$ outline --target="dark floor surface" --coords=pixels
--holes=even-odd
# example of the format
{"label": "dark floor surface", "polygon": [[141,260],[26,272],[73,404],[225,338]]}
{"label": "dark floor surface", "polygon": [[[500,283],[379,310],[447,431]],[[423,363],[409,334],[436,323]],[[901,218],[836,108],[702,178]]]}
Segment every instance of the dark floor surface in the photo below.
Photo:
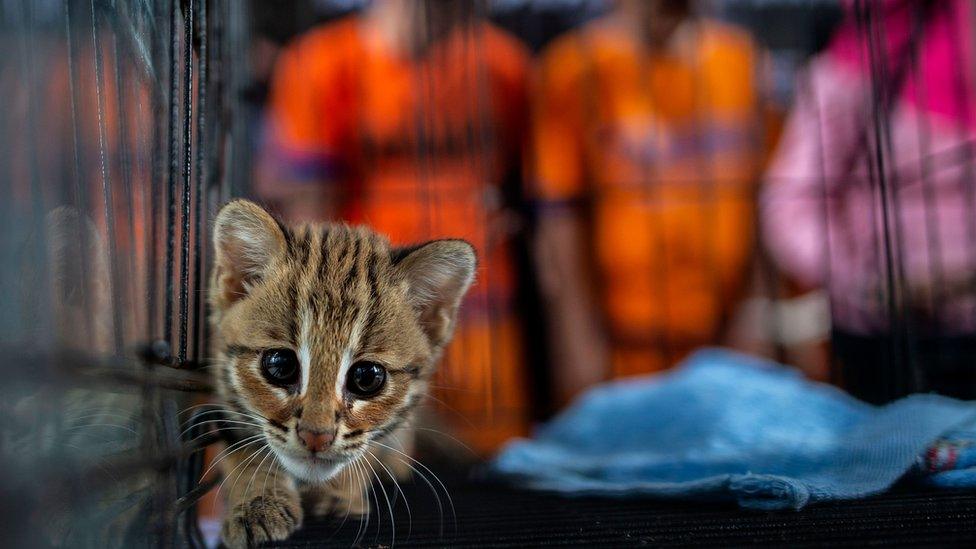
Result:
{"label": "dark floor surface", "polygon": [[976,546],[976,493],[937,492],[901,487],[888,494],[865,500],[816,505],[799,512],[789,511],[771,513],[740,510],[733,505],[665,501],[570,498],[466,480],[461,476],[443,475],[457,515],[438,485],[443,509],[443,521],[431,488],[420,478],[408,482],[402,487],[411,511],[408,515],[402,496],[390,485],[385,486],[389,498],[394,499],[395,537],[383,493],[377,488],[379,503],[365,526],[357,519],[312,521],[280,547],[360,546],[367,547],[437,547],[628,546],[703,545],[723,547],[758,544],[784,546],[859,546],[876,545],[927,546]]}

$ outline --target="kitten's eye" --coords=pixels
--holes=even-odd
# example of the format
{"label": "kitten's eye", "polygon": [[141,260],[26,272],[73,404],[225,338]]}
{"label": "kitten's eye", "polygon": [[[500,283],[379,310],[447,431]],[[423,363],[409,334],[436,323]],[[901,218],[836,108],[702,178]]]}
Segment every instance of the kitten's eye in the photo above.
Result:
{"label": "kitten's eye", "polygon": [[386,371],[384,367],[378,363],[367,361],[362,361],[354,364],[350,367],[347,377],[347,390],[351,393],[361,398],[367,398],[376,395],[382,388],[386,380]]}
{"label": "kitten's eye", "polygon": [[262,371],[266,379],[273,384],[281,386],[293,385],[297,383],[300,371],[300,366],[299,361],[296,355],[292,350],[286,349],[271,349],[264,351],[261,360]]}

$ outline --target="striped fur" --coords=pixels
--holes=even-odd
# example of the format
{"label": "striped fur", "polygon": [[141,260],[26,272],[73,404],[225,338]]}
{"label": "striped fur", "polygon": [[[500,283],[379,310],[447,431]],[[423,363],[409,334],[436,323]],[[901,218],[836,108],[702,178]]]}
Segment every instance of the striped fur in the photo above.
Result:
{"label": "striped fur", "polygon": [[[223,208],[216,219],[214,234],[216,257],[210,292],[215,360],[214,375],[229,419],[256,423],[235,431],[237,441],[256,434],[270,449],[259,467],[253,489],[230,492],[230,526],[225,521],[224,540],[229,545],[252,542],[255,531],[267,533],[264,539],[281,539],[300,523],[300,510],[291,499],[300,485],[325,485],[363,456],[371,441],[380,441],[409,421],[412,409],[422,397],[441,351],[450,339],[458,305],[472,281],[475,265],[473,249],[463,241],[437,241],[407,249],[392,249],[386,239],[368,229],[337,224],[285,226],[252,202],[234,201]],[[301,361],[301,384],[295,391],[269,384],[259,370],[262,351],[274,348],[293,349]],[[345,390],[347,368],[360,359],[380,363],[387,369],[387,383],[377,396],[359,400]],[[332,447],[313,456],[297,439],[296,427],[335,434]],[[292,478],[267,483],[268,471],[280,466]],[[272,489],[288,501],[256,505],[252,501],[272,499]],[[249,471],[252,465],[234,457],[225,461]],[[263,524],[264,530],[243,526],[254,522]]]}

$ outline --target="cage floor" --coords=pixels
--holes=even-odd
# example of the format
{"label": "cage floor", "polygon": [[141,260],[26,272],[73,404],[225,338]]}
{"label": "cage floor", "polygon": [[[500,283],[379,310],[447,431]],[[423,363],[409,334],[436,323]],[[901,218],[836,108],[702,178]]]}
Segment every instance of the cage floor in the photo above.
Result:
{"label": "cage floor", "polygon": [[[899,545],[976,546],[976,494],[960,492],[933,492],[899,488],[888,494],[864,500],[816,505],[799,512],[748,512],[729,505],[665,501],[568,498],[550,494],[520,490],[501,485],[454,479],[444,479],[452,498],[456,514],[455,522],[444,494],[440,495],[444,509],[443,521],[430,487],[419,479],[407,482],[402,488],[411,511],[409,515],[398,492],[393,510],[396,519],[392,528],[382,491],[377,490],[382,508],[375,508],[368,525],[362,526],[359,520],[311,520],[281,547],[341,546],[388,547],[440,546],[445,547],[517,547],[579,545],[585,546],[688,545],[732,546],[737,545]],[[387,494],[393,500],[395,488],[386,485]]]}

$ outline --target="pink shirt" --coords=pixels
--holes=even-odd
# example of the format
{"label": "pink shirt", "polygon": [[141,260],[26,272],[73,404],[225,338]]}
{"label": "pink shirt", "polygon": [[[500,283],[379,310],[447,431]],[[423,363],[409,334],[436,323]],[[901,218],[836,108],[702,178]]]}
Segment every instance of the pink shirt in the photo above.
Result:
{"label": "pink shirt", "polygon": [[[881,202],[876,176],[869,177],[869,155],[876,151],[869,62],[864,30],[849,24],[838,32],[827,51],[812,62],[800,82],[798,98],[767,175],[761,203],[765,242],[781,268],[805,285],[829,288],[835,325],[866,334],[887,330],[887,274]],[[966,163],[976,159],[976,150],[967,153],[965,146],[976,138],[976,107],[973,103],[969,2],[952,0],[937,5],[918,50],[919,60],[908,73],[888,118],[892,154],[885,159],[889,210],[888,231],[903,304],[920,324],[940,324],[939,333],[971,333],[976,331],[976,304],[971,287],[976,270],[976,166]],[[909,35],[916,3],[905,0],[884,2],[884,47],[888,75],[894,72]]]}

